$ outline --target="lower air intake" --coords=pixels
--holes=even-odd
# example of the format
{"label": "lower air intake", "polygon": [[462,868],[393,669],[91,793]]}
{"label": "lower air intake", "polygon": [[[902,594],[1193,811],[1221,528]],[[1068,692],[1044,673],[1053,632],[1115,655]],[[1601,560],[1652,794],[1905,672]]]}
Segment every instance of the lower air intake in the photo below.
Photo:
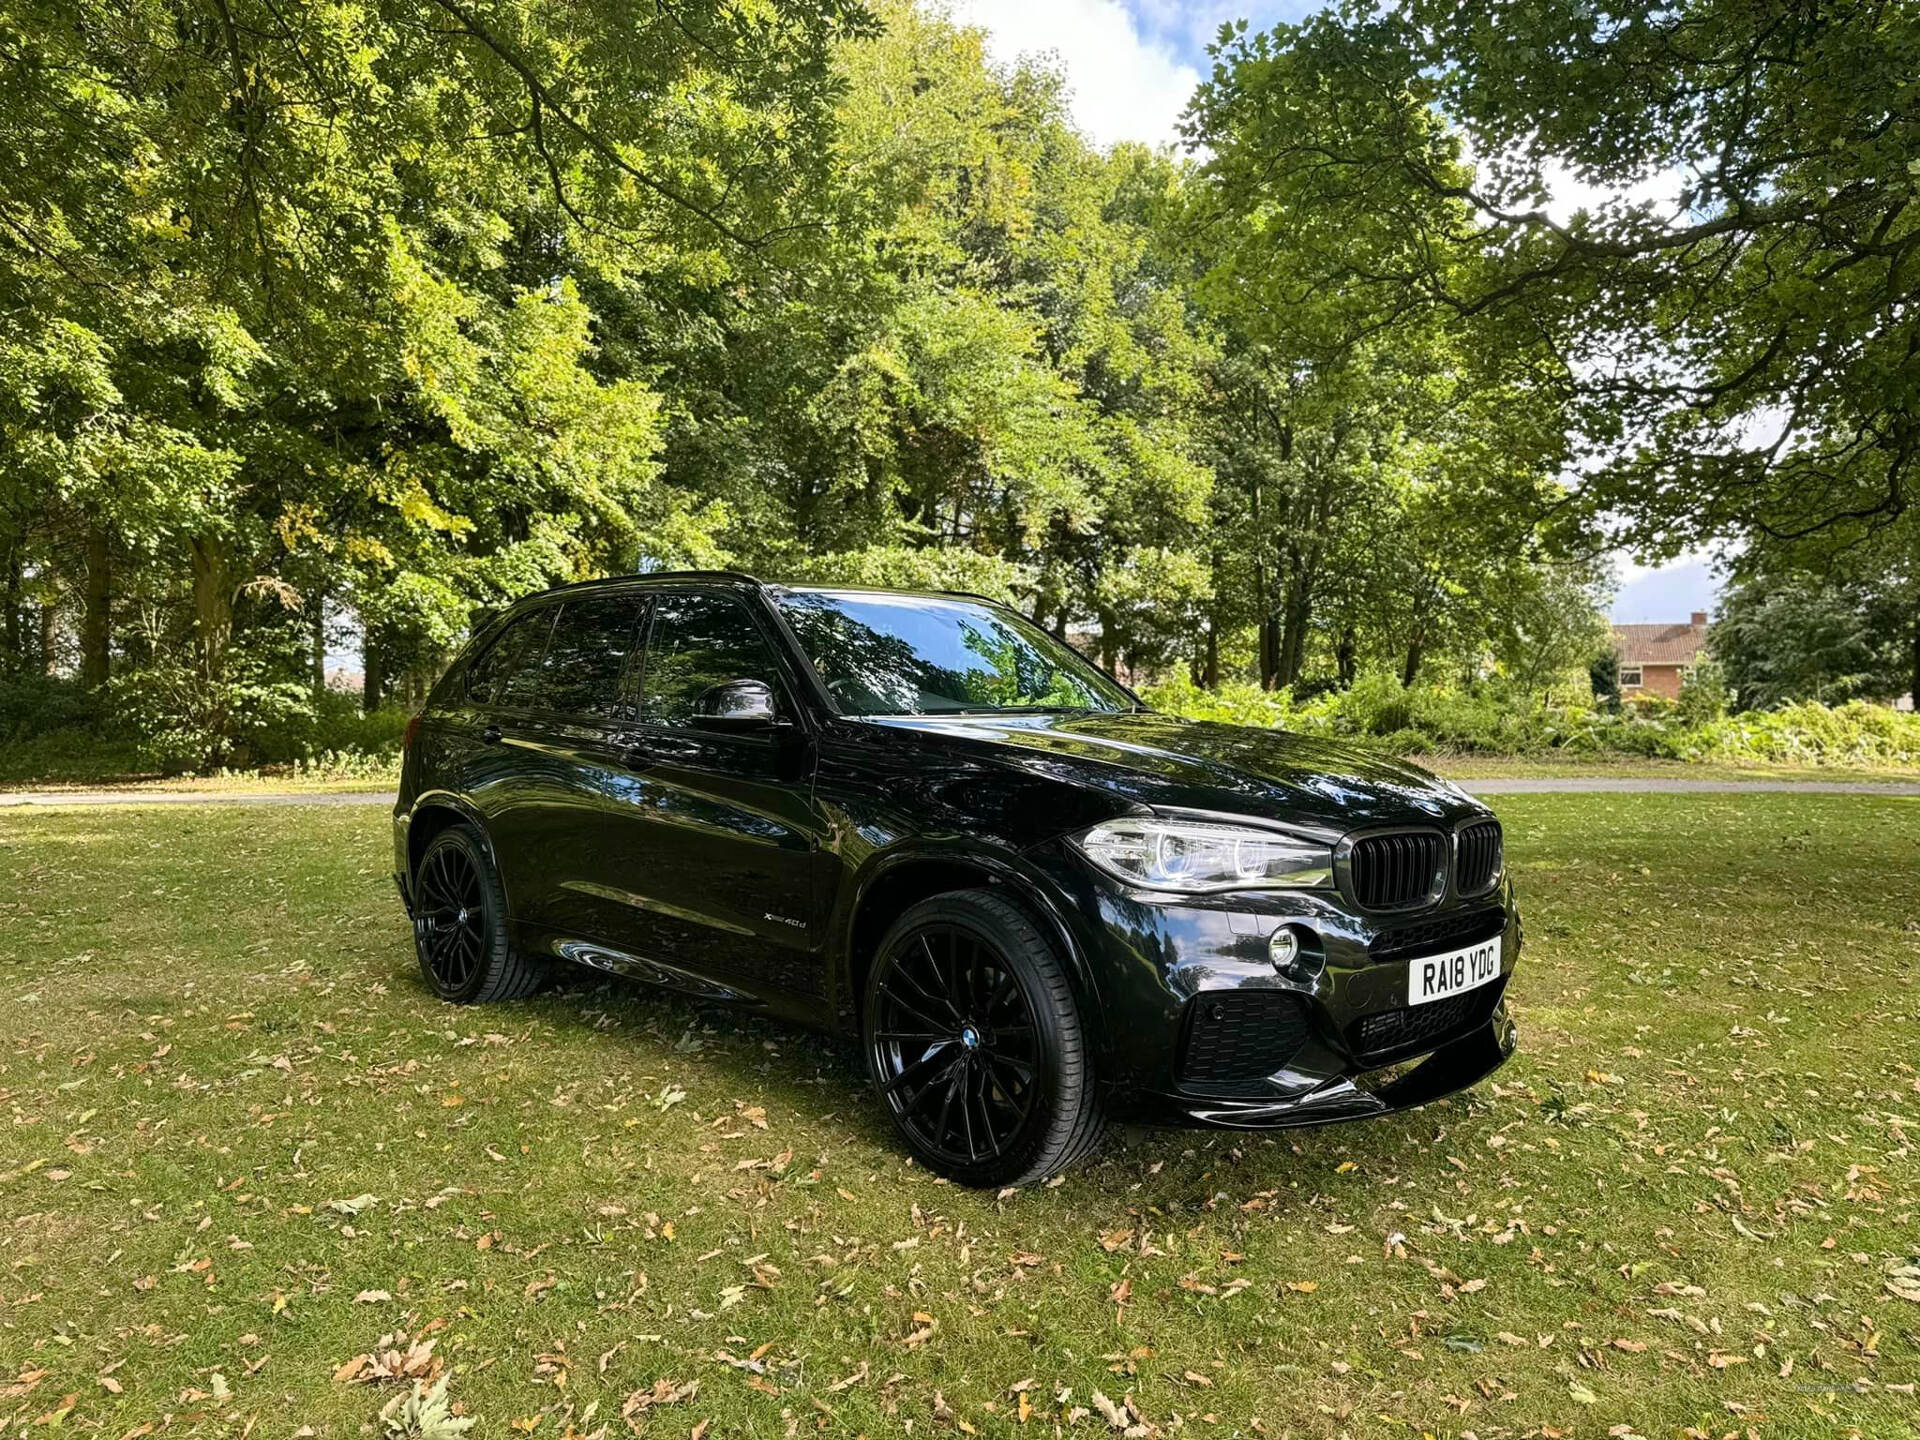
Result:
{"label": "lower air intake", "polygon": [[1479,989],[1419,1006],[1363,1016],[1347,1028],[1350,1048],[1362,1062],[1383,1064],[1436,1049],[1487,1024],[1504,988],[1504,979]]}
{"label": "lower air intake", "polygon": [[1188,1003],[1179,1070],[1179,1081],[1190,1084],[1213,1084],[1261,1079],[1280,1070],[1293,1058],[1309,1035],[1303,998],[1288,991],[1247,990],[1202,994]]}

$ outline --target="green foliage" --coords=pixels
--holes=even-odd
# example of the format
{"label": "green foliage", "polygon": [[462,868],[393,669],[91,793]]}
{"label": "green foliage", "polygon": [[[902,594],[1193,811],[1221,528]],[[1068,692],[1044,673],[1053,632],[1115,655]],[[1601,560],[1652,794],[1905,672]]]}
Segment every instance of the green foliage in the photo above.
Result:
{"label": "green foliage", "polygon": [[[471,607],[612,567],[710,560],[727,510],[660,479],[666,421],[656,362],[627,346],[606,313],[688,285],[728,293],[808,226],[838,88],[833,48],[871,25],[859,5],[699,1],[641,15],[619,2],[532,9],[495,0],[365,0],[290,13],[272,0],[142,0],[130,5],[7,0],[0,13],[0,562],[0,673],[61,666],[74,641],[90,684],[117,667],[116,704],[169,764],[220,765],[311,715],[332,616],[348,615],[368,654],[371,696],[417,696],[464,630]],[[55,621],[31,653],[20,620],[36,606]],[[304,619],[311,645],[281,644],[287,616]]]}
{"label": "green foliage", "polygon": [[381,1411],[381,1418],[386,1434],[394,1440],[457,1440],[477,1423],[476,1416],[455,1416],[447,1396],[449,1376],[444,1374],[429,1386],[423,1381],[414,1381],[407,1393],[392,1400]]}
{"label": "green foliage", "polygon": [[0,678],[0,741],[15,744],[51,730],[94,731],[102,715],[97,698],[75,681],[41,675],[30,675],[17,678]]}
{"label": "green foliage", "polygon": [[1920,767],[1920,716],[1853,701],[1833,708],[1810,701],[1773,711],[1725,714],[1726,692],[1706,666],[1677,702],[1638,702],[1617,713],[1578,703],[1541,703],[1509,682],[1491,681],[1462,689],[1433,685],[1402,688],[1394,676],[1365,675],[1351,687],[1295,703],[1287,691],[1266,691],[1247,684],[1226,685],[1211,693],[1182,678],[1148,687],[1143,696],[1151,706],[1195,719],[1288,729],[1302,733],[1367,741],[1397,754],[1539,756],[1557,754],[1614,755],[1666,760],[1855,767]]}
{"label": "green foliage", "polygon": [[[1278,312],[1295,295],[1333,295],[1333,321],[1358,330],[1386,311],[1399,326],[1468,319],[1499,349],[1538,356],[1570,391],[1592,465],[1587,497],[1618,512],[1654,547],[1734,533],[1801,535],[1911,511],[1920,449],[1920,381],[1911,362],[1919,326],[1911,156],[1920,151],[1920,16],[1907,6],[1836,9],[1734,0],[1696,0],[1606,17],[1554,0],[1425,0],[1392,9],[1348,0],[1297,24],[1231,38],[1195,103],[1192,137],[1212,147],[1209,174],[1233,210],[1264,222],[1220,259],[1223,273]],[[1546,203],[1569,179],[1603,191],[1674,189],[1671,199],[1610,198],[1563,216]]]}
{"label": "green foliage", "polygon": [[[1647,726],[1713,721],[1709,694],[1595,740],[1590,666],[1604,645],[1606,527],[1624,523],[1648,547],[1735,531],[1759,575],[1846,574],[1872,663],[1806,627],[1776,654],[1727,636],[1729,677],[1741,705],[1890,692],[1891,655],[1920,670],[1911,472],[1910,243],[1912,17],[1808,19],[1703,0],[1612,28],[1536,3],[1488,17],[1463,0],[1337,7],[1294,26],[1228,36],[1190,117],[1200,157],[1090,144],[1069,122],[1063,77],[1044,63],[990,64],[980,35],[911,0],[529,6],[502,0],[358,0],[292,12],[276,0],[0,0],[0,678],[77,674],[93,698],[76,724],[141,738],[150,764],[201,768],[383,750],[387,721],[349,727],[327,688],[328,655],[359,650],[368,709],[415,706],[479,610],[560,581],[638,568],[734,565],[772,577],[964,589],[1004,598],[1130,675],[1218,686],[1225,710],[1313,714],[1339,734],[1418,735],[1461,747],[1655,743]],[[1686,173],[1684,223],[1623,202],[1554,222],[1540,212],[1553,166],[1597,185]],[[1755,39],[1777,24],[1814,65],[1787,67]],[[1792,435],[1770,450],[1764,414],[1791,415]],[[1842,668],[1810,679],[1793,648]]]}
{"label": "green foliage", "polygon": [[1912,680],[1908,642],[1915,617],[1902,613],[1905,595],[1878,595],[1860,585],[1793,574],[1758,573],[1735,582],[1724,596],[1710,635],[1711,650],[1724,668],[1726,682],[1746,709],[1765,709],[1804,699],[1833,703],[1854,697],[1885,700],[1901,692]]}
{"label": "green foliage", "polygon": [[1724,667],[1717,659],[1707,658],[1696,664],[1684,681],[1674,712],[1682,722],[1692,725],[1722,719],[1727,713],[1732,699]]}

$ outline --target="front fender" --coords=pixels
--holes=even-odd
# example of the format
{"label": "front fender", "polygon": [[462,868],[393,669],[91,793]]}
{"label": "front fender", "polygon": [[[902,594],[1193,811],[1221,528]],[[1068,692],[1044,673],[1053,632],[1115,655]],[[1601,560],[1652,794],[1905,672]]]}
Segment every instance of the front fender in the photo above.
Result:
{"label": "front fender", "polygon": [[1099,988],[1092,977],[1088,944],[1075,925],[1072,904],[1050,876],[1018,850],[965,836],[922,837],[898,842],[867,857],[842,890],[829,922],[829,996],[836,1021],[847,1033],[857,1035],[859,1004],[856,944],[862,910],[890,878],[915,865],[965,868],[983,877],[1024,908],[1061,953],[1097,1055],[1105,1059],[1106,1032]]}

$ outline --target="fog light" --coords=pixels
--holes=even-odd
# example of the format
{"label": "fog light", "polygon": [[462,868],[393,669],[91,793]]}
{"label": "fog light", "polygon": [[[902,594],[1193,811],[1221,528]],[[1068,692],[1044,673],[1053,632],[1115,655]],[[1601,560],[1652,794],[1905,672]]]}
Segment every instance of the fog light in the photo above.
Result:
{"label": "fog light", "polygon": [[1287,926],[1281,926],[1272,933],[1269,940],[1269,957],[1276,970],[1285,972],[1292,966],[1300,951],[1300,944],[1293,930]]}

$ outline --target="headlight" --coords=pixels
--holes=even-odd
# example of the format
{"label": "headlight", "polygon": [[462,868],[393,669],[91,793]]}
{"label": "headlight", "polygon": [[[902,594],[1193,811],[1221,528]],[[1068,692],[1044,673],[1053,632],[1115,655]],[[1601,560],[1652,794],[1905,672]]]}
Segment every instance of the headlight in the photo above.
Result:
{"label": "headlight", "polygon": [[1326,887],[1332,882],[1332,854],[1329,846],[1282,833],[1249,827],[1159,818],[1125,818],[1099,824],[1073,838],[1076,845],[1096,865],[1123,880],[1141,886],[1187,892],[1253,889]]}

